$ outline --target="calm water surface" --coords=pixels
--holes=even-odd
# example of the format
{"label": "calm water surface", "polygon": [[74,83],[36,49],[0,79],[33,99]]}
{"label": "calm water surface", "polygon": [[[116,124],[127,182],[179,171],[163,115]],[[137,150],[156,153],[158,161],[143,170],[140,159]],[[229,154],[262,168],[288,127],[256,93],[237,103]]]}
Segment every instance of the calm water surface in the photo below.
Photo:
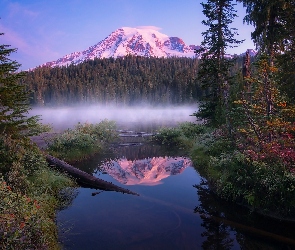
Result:
{"label": "calm water surface", "polygon": [[[133,250],[148,249],[176,249],[275,249],[295,249],[295,224],[265,218],[238,206],[221,201],[211,193],[207,186],[205,181],[193,167],[189,159],[183,156],[181,152],[157,146],[146,144],[132,144],[132,146],[126,146],[116,147],[111,151],[103,155],[96,156],[75,166],[98,177],[129,189],[140,194],[140,197],[121,193],[95,190],[86,188],[78,188],[76,196],[68,207],[58,213],[57,220],[59,231],[59,237],[64,249],[129,249]],[[129,116],[123,114],[121,119],[117,121],[122,129],[150,132],[160,126],[175,124],[175,117],[180,114],[174,114],[169,112],[170,122],[167,118],[163,122],[139,119],[131,119],[123,120]],[[77,114],[62,115],[71,126],[68,117],[74,117],[78,120]],[[80,122],[94,122],[90,117],[84,116]],[[125,141],[136,142],[138,138],[125,138]],[[47,116],[42,116],[46,123],[50,117],[50,111]],[[193,113],[194,109],[187,112]],[[187,116],[187,120],[193,119]],[[58,121],[62,123],[62,118]],[[116,117],[120,114],[119,110]]]}
{"label": "calm water surface", "polygon": [[73,200],[72,205],[59,213],[57,219],[60,231],[60,237],[65,249],[221,249],[295,249],[295,235],[294,224],[289,224],[267,219],[251,213],[243,208],[226,203],[211,194],[204,181],[190,163],[188,158],[176,156],[172,157],[164,149],[157,146],[141,145],[142,146],[118,147],[114,152],[104,156],[96,157],[76,165],[85,171],[93,173],[98,177],[137,192],[141,196],[136,196],[113,192],[93,190],[86,188],[79,188],[77,197]]}

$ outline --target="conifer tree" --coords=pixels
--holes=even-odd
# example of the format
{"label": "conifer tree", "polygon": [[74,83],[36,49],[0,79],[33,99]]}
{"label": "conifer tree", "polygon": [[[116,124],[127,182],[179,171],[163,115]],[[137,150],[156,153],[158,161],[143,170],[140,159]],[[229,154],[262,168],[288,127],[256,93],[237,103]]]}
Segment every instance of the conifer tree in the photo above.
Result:
{"label": "conifer tree", "polygon": [[[290,53],[294,47],[292,34],[294,34],[294,6],[294,1],[273,1],[269,0],[265,1],[243,0],[244,6],[247,7],[247,15],[245,19],[248,23],[253,24],[255,29],[251,35],[258,49],[258,54],[256,61],[253,65],[253,73],[244,75],[245,88],[242,92],[240,99],[235,101],[235,103],[241,105],[243,113],[245,122],[237,129],[243,134],[247,141],[244,145],[247,145],[247,149],[251,148],[259,154],[264,151],[267,153],[269,159],[276,155],[282,160],[285,160],[286,156],[294,161],[294,152],[288,147],[294,143],[294,119],[295,107],[286,99],[285,94],[280,91],[279,85],[285,84],[281,82],[290,71],[282,71],[282,69],[288,65],[293,70],[290,66],[294,60],[294,54]],[[285,62],[280,61],[278,58],[284,58]],[[250,92],[251,98],[245,95]],[[288,155],[283,151],[287,149]]]}
{"label": "conifer tree", "polygon": [[235,39],[235,35],[237,35],[237,29],[229,27],[233,21],[236,16],[237,17],[235,8],[232,0],[208,0],[207,3],[201,3],[203,7],[203,12],[207,19],[201,22],[208,27],[208,30],[202,33],[203,39],[200,49],[195,52],[201,57],[201,61],[199,65],[198,78],[204,88],[207,89],[207,95],[199,108],[199,111],[195,114],[197,117],[205,119],[213,125],[219,125],[225,123],[230,129],[229,108],[229,103],[230,83],[232,79],[230,73],[230,68],[233,64],[233,60],[226,56],[226,52],[227,48],[235,47],[243,41]]}
{"label": "conifer tree", "polygon": [[[0,47],[0,131],[1,135],[5,134],[10,135],[14,137],[22,137],[28,134],[33,127],[37,126],[37,117],[35,116],[28,118],[27,114],[29,110],[28,99],[28,93],[26,90],[25,86],[20,83],[20,80],[24,73],[18,73],[17,71],[21,65],[14,61],[9,59],[9,55],[17,50],[10,48],[10,45],[5,45],[1,44]],[[0,36],[4,35],[4,33],[0,33]]]}
{"label": "conifer tree", "polygon": [[281,45],[283,52],[278,55],[277,62],[279,70],[279,86],[282,91],[288,96],[288,101],[295,105],[295,66],[294,68],[295,62],[295,14],[294,16],[295,10],[295,1],[286,1],[286,6],[281,16],[282,22],[280,23],[284,23],[284,38]]}
{"label": "conifer tree", "polygon": [[[288,11],[292,5],[292,1],[279,0],[275,1],[271,0],[241,0],[246,8],[247,14],[244,19],[248,24],[252,24],[254,26],[254,30],[251,34],[252,39],[256,45],[260,55],[264,58],[268,57],[267,63],[269,64],[264,68],[267,70],[264,74],[263,83],[263,91],[265,95],[266,108],[265,112],[269,122],[274,114],[274,97],[276,90],[277,92],[278,85],[274,86],[272,84],[272,78],[275,73],[273,69],[278,67],[275,64],[277,58],[285,49],[285,42],[290,43],[290,38],[288,28],[288,20],[295,14]],[[272,142],[272,136],[269,132],[269,142]],[[286,12],[292,15],[290,16],[286,15]]]}

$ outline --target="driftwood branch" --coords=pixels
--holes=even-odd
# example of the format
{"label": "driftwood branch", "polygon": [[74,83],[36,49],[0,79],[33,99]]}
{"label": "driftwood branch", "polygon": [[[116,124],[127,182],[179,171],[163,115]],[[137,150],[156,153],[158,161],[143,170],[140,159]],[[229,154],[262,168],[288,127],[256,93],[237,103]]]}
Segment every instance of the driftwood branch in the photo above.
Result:
{"label": "driftwood branch", "polygon": [[46,155],[46,159],[48,163],[57,167],[71,176],[75,178],[78,183],[88,187],[107,191],[113,191],[130,194],[139,196],[140,195],[136,193],[124,188],[118,186],[114,184],[95,177],[83,171],[76,168],[61,160],[50,155]]}

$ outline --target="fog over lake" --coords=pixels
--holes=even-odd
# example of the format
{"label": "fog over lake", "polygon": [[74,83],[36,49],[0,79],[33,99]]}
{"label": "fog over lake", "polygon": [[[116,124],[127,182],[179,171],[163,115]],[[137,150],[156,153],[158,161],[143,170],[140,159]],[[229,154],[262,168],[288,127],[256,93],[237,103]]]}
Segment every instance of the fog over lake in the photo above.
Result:
{"label": "fog over lake", "polygon": [[197,118],[191,115],[197,110],[197,104],[194,105],[186,106],[149,107],[151,106],[125,107],[100,105],[65,107],[54,107],[56,108],[39,107],[33,108],[29,113],[30,115],[40,115],[41,123],[46,124],[50,124],[55,129],[64,129],[71,128],[79,122],[82,123],[98,123],[105,119],[116,121],[118,125],[134,123],[148,124],[155,123],[169,125],[173,126],[181,122],[189,121],[194,122]]}

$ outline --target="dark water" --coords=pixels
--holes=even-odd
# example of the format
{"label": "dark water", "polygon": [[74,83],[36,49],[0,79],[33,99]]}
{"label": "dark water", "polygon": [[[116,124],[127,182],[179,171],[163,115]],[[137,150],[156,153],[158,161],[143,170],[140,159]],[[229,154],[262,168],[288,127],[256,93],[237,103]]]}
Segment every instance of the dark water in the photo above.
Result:
{"label": "dark water", "polygon": [[[295,249],[295,229],[294,225],[261,217],[242,208],[222,201],[210,193],[205,181],[191,165],[188,158],[180,157],[161,147],[144,144],[139,146],[117,147],[114,152],[102,156],[98,156],[76,165],[85,171],[94,173],[98,177],[137,192],[141,196],[136,196],[106,191],[99,193],[99,191],[85,188],[79,188],[77,197],[73,201],[72,205],[59,213],[57,219],[60,231],[60,238],[65,249],[221,249]],[[134,170],[138,170],[136,175]]]}
{"label": "dark water", "polygon": [[[140,197],[121,193],[95,190],[86,188],[78,188],[76,197],[68,207],[58,213],[57,220],[59,231],[59,237],[64,249],[120,249],[140,250],[145,249],[169,249],[173,250],[210,249],[295,249],[295,223],[288,223],[263,217],[251,212],[244,208],[222,201],[212,194],[206,184],[206,180],[201,177],[181,151],[142,143],[142,138],[124,138],[133,144],[129,146],[114,147],[113,150],[74,165],[105,180],[110,181],[140,194]],[[117,111],[109,117],[114,120],[119,117],[118,122],[120,129],[151,132],[161,125],[176,125],[177,116],[181,121],[193,119],[186,114],[194,112],[193,108],[183,113],[164,110],[160,112],[155,123],[155,117],[146,113],[137,117],[139,110],[134,114]],[[64,126],[74,124],[69,117],[74,117],[76,121],[98,122],[102,118],[97,117],[97,110],[88,110],[88,115],[82,111],[68,111],[60,113],[58,122]],[[56,124],[50,117],[58,112],[46,110],[43,117],[45,123],[51,121]],[[160,117],[165,117],[162,123]]]}

